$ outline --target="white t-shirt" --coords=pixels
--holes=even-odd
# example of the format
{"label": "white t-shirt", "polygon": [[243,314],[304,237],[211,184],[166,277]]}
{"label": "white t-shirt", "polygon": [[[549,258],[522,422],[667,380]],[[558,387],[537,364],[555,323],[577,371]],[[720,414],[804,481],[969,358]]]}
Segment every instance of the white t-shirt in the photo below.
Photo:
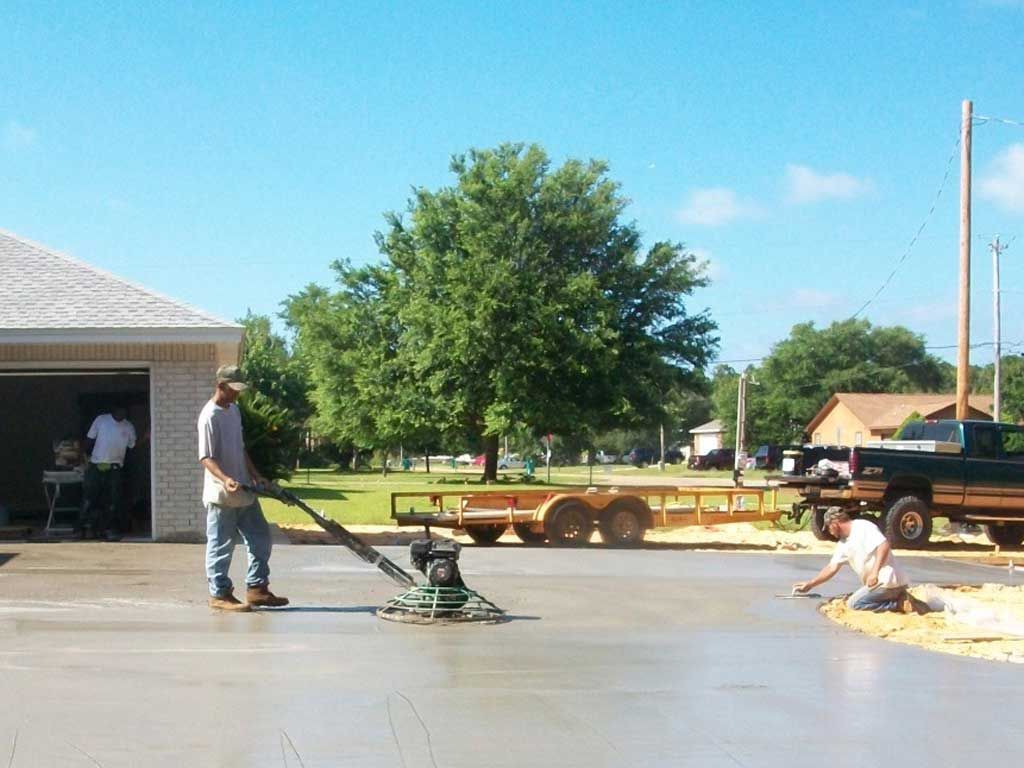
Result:
{"label": "white t-shirt", "polygon": [[[205,404],[198,417],[198,453],[200,461],[205,458],[213,458],[227,476],[243,484],[252,484],[246,461],[240,409],[233,402],[225,409],[211,400]],[[231,493],[226,490],[222,482],[204,467],[203,503],[231,507],[249,506],[256,499],[252,493],[241,490]]]}
{"label": "white t-shirt", "polygon": [[96,441],[90,456],[91,464],[123,464],[126,450],[135,447],[136,441],[136,432],[131,422],[126,419],[117,422],[110,413],[98,415],[94,420],[87,434],[88,438]]}
{"label": "white t-shirt", "polygon": [[[863,584],[866,584],[866,578],[874,566],[877,547],[886,541],[885,537],[872,521],[861,519],[856,519],[851,522],[851,528],[848,537],[839,541],[831,560],[832,564],[839,565],[847,562],[857,574]],[[878,572],[879,586],[887,588],[909,585],[909,580],[897,564],[894,555],[890,552],[888,559]]]}

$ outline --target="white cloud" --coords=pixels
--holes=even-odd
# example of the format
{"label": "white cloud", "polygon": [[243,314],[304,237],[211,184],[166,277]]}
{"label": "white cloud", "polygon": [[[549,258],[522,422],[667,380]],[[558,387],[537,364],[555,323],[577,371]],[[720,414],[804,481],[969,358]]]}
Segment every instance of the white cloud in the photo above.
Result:
{"label": "white cloud", "polygon": [[752,202],[739,199],[733,189],[722,187],[699,189],[692,191],[686,204],[678,213],[678,217],[682,222],[712,227],[723,225],[738,219],[759,217],[762,213],[761,207]]}
{"label": "white cloud", "polygon": [[840,297],[836,294],[830,292],[812,289],[798,289],[791,294],[790,305],[804,309],[821,309],[831,307],[839,303]]}
{"label": "white cloud", "polygon": [[828,199],[852,199],[873,190],[873,183],[868,178],[859,178],[846,173],[820,173],[807,166],[791,164],[786,166],[786,197],[788,202],[795,204],[812,203]]}
{"label": "white cloud", "polygon": [[4,127],[2,135],[2,144],[4,148],[10,151],[15,151],[29,148],[36,142],[36,135],[34,131],[26,126],[14,120],[9,120]]}
{"label": "white cloud", "polygon": [[1005,210],[1016,213],[1024,213],[1024,144],[1017,143],[1010,146],[997,156],[980,182],[979,192],[982,197],[992,201]]}

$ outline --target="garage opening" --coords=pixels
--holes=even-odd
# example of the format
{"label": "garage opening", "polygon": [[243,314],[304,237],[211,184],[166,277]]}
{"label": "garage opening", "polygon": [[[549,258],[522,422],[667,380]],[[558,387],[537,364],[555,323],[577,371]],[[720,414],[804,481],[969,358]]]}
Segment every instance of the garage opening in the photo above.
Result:
{"label": "garage opening", "polygon": [[[9,529],[24,529],[32,535],[67,536],[77,524],[83,496],[84,447],[86,435],[95,417],[123,407],[138,436],[135,448],[127,452],[121,474],[121,514],[127,538],[150,538],[152,530],[150,423],[150,377],[147,369],[130,368],[113,370],[60,370],[56,369],[0,370],[0,524]],[[110,499],[102,498],[100,503],[106,505]]]}

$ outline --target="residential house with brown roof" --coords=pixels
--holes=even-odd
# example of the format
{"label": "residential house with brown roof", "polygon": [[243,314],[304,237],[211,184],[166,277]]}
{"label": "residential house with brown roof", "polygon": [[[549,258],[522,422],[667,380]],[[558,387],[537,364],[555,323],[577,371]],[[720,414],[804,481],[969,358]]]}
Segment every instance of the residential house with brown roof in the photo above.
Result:
{"label": "residential house with brown roof", "polygon": [[[813,444],[853,446],[860,445],[867,441],[890,438],[908,416],[915,412],[925,419],[940,419],[955,418],[956,394],[911,393],[905,394],[871,393],[835,393],[807,426],[806,431]],[[969,401],[969,419],[992,420],[992,395],[971,395]]]}

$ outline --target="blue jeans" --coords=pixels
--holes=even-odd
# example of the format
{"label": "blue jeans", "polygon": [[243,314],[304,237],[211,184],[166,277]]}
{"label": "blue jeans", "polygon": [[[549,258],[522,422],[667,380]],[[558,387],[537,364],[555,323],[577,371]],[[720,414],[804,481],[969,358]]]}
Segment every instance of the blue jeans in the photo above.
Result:
{"label": "blue jeans", "polygon": [[258,501],[246,507],[225,507],[214,504],[207,504],[207,534],[206,569],[211,596],[224,596],[232,590],[232,582],[228,575],[234,548],[240,537],[245,542],[248,552],[248,568],[246,583],[248,587],[264,585],[269,581],[269,560],[272,548],[270,530]]}
{"label": "blue jeans", "polygon": [[878,586],[874,587],[862,586],[847,599],[847,606],[853,610],[863,610],[877,612],[897,611],[899,604],[899,600],[905,593],[907,588],[903,586],[887,588]]}

